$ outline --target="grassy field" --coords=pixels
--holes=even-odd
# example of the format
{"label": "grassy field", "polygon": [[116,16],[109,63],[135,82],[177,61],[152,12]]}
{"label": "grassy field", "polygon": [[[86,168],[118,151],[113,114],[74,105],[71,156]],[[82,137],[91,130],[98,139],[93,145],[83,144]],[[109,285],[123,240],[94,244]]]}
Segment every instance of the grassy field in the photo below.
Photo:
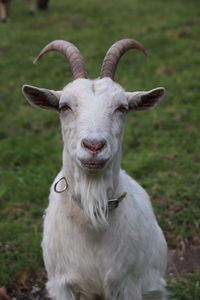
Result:
{"label": "grassy field", "polygon": [[[15,0],[12,6],[12,21],[8,24],[0,24],[0,286],[5,285],[13,294],[26,286],[30,279],[39,284],[43,284],[43,266],[40,247],[43,211],[47,205],[50,184],[60,168],[62,145],[58,117],[55,113],[36,110],[27,104],[21,93],[21,87],[24,83],[52,89],[60,89],[72,79],[68,64],[62,56],[51,52],[36,66],[32,64],[34,58],[45,44],[55,39],[66,39],[76,44],[85,58],[90,77],[94,78],[98,76],[102,60],[108,47],[117,40],[128,37],[137,39],[144,44],[150,57],[146,59],[139,53],[131,50],[121,59],[116,78],[128,91],[151,89],[158,86],[164,86],[167,91],[166,98],[159,107],[151,111],[128,114],[123,149],[122,167],[145,187],[151,196],[158,220],[165,234],[170,249],[182,251],[186,248],[200,246],[200,191],[200,135],[199,131],[200,117],[200,89],[199,80],[200,52],[200,30],[199,1],[176,0],[172,1],[150,0],[115,0],[111,1],[89,0],[74,1],[70,0],[51,1],[50,9],[46,12],[41,12],[34,16],[26,15],[25,1]],[[196,270],[168,280],[172,300],[200,300],[200,272]],[[18,296],[18,300],[29,299]]]}

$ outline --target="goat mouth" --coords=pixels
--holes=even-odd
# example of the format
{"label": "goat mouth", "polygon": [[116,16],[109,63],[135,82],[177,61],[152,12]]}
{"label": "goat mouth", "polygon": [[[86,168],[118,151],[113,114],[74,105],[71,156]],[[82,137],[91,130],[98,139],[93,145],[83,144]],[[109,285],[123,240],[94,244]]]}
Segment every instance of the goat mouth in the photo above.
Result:
{"label": "goat mouth", "polygon": [[82,160],[84,161],[81,161],[82,166],[88,169],[102,169],[105,165],[106,161],[88,161]]}

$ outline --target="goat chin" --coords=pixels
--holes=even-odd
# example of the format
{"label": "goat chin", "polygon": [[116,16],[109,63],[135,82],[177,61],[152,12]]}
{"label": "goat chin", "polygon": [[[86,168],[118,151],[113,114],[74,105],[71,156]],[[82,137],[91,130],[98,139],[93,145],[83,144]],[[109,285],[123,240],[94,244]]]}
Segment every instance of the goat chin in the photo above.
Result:
{"label": "goat chin", "polygon": [[[116,169],[119,164],[113,161],[106,166],[102,169],[96,171],[92,170],[89,171],[85,168],[81,168],[75,164],[69,166],[69,160],[67,166],[67,170],[63,168],[63,173],[69,183],[69,189],[75,202],[81,207],[89,222],[97,229],[103,228],[108,225],[108,216],[107,205],[108,199],[114,198],[116,196],[116,187],[118,183],[119,166],[117,171]],[[73,170],[73,177],[70,171]]]}

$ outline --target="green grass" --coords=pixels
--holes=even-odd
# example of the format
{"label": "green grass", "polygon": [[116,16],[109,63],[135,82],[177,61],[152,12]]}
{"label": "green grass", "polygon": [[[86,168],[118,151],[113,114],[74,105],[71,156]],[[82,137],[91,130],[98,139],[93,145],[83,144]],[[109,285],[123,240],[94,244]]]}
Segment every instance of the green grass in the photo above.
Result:
{"label": "green grass", "polygon": [[174,280],[169,281],[170,296],[170,300],[198,300],[200,295],[199,292],[200,287],[199,284],[200,272],[198,271],[191,274],[191,273],[186,274],[183,278],[181,278],[177,281],[172,281]]}
{"label": "green grass", "polygon": [[[200,199],[199,189],[200,175],[200,148],[199,127],[200,107],[199,103],[200,87],[199,83],[200,47],[199,37],[200,33],[199,2],[194,0],[189,1],[183,0],[168,1],[154,0],[119,0],[113,1],[87,0],[77,1],[67,0],[51,1],[50,9],[46,12],[41,12],[33,17],[26,14],[24,1],[15,0],[12,6],[12,23],[0,25],[0,181],[0,285],[5,285],[11,289],[23,281],[24,273],[35,274],[43,267],[40,247],[43,211],[47,205],[50,184],[60,168],[62,145],[58,118],[56,114],[33,109],[26,102],[21,93],[21,87],[24,83],[52,89],[60,89],[73,78],[70,73],[69,65],[61,55],[50,53],[36,66],[32,64],[34,58],[45,44],[54,39],[64,39],[69,40],[77,45],[85,58],[90,78],[98,77],[103,57],[109,46],[117,40],[126,37],[132,37],[141,41],[148,50],[150,58],[146,59],[136,51],[127,53],[121,60],[115,78],[129,91],[150,89],[159,86],[164,86],[167,91],[166,97],[162,104],[155,110],[128,115],[124,140],[122,166],[145,187],[151,196],[158,220],[167,238],[169,246],[175,248],[179,246],[180,241],[190,245],[200,245],[199,231]],[[174,299],[186,300],[199,299],[200,295],[198,286],[200,278],[198,273],[184,275],[180,280],[168,282]]]}

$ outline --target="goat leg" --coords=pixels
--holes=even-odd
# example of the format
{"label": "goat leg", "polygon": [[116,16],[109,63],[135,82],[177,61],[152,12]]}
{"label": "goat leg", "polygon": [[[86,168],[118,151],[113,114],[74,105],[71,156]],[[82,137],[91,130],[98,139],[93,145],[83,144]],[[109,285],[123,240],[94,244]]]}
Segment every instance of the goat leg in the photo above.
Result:
{"label": "goat leg", "polygon": [[27,0],[28,11],[30,15],[34,15],[35,13],[35,9],[33,4],[33,0]]}
{"label": "goat leg", "polygon": [[6,1],[1,1],[0,4],[1,18],[2,22],[9,22],[10,18],[10,12],[9,14],[10,8],[10,0]]}

